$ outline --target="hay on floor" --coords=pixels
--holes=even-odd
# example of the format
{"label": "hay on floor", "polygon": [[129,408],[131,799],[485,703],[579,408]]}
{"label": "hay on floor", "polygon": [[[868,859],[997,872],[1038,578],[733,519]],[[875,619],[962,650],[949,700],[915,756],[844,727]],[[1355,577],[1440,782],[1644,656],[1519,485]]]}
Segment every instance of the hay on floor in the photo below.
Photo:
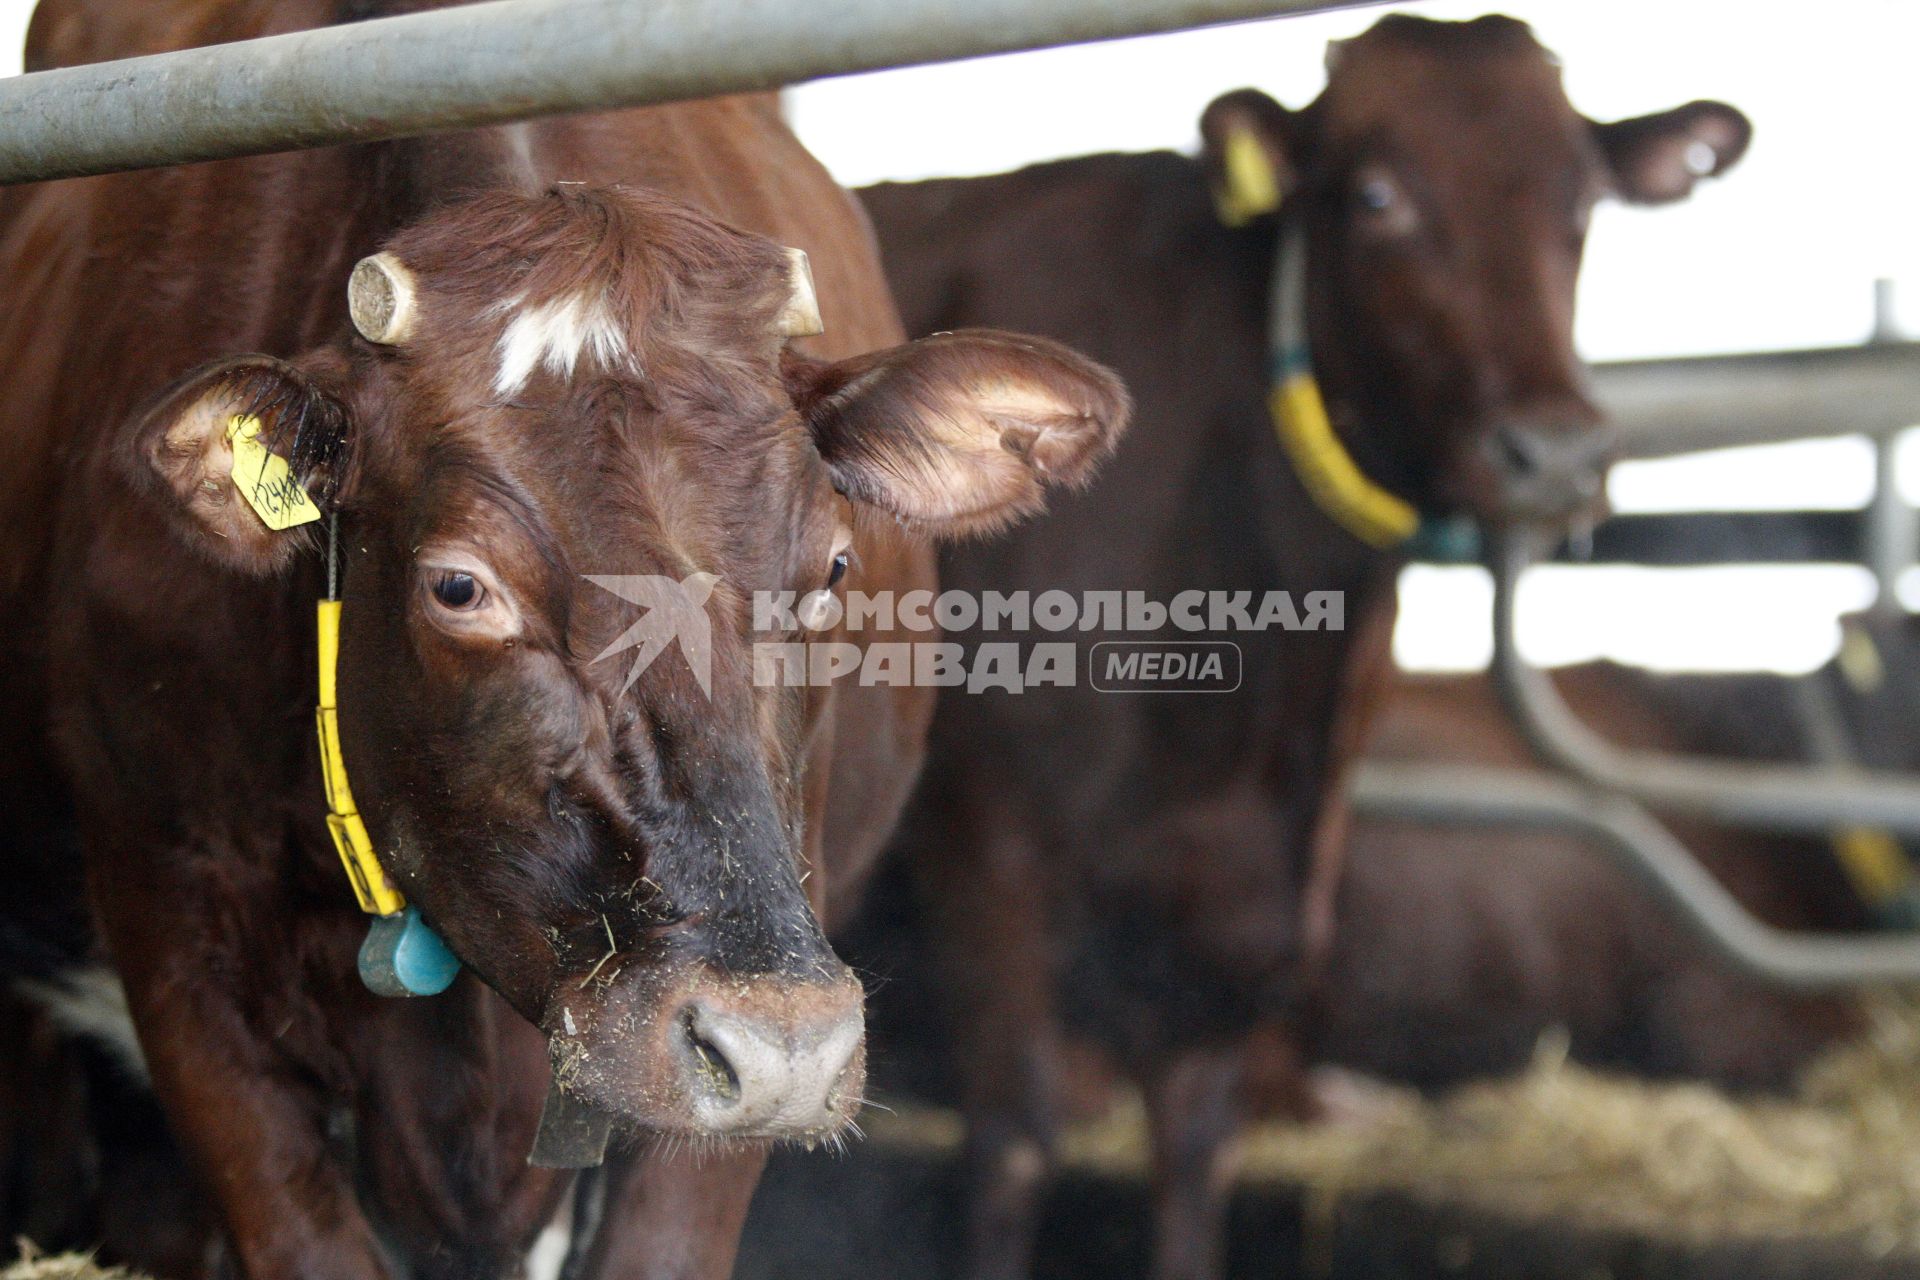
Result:
{"label": "hay on floor", "polygon": [[[1262,1127],[1247,1140],[1245,1179],[1303,1187],[1320,1210],[1354,1195],[1389,1190],[1519,1218],[1568,1220],[1665,1239],[1816,1237],[1852,1240],[1870,1254],[1920,1253],[1920,997],[1879,995],[1868,999],[1869,1030],[1862,1039],[1821,1056],[1791,1097],[1735,1099],[1702,1084],[1651,1082],[1593,1071],[1567,1061],[1563,1037],[1545,1037],[1529,1070],[1514,1079],[1469,1086],[1431,1103],[1409,1090],[1370,1086],[1356,1115],[1338,1124]],[[1067,1135],[1061,1155],[1071,1165],[1128,1177],[1145,1171],[1145,1123],[1139,1104],[1130,1102],[1098,1124]],[[960,1140],[959,1121],[946,1112],[871,1116],[873,1138],[949,1147]]]}
{"label": "hay on floor", "polygon": [[1514,1080],[1467,1087],[1432,1105],[1396,1090],[1363,1125],[1262,1130],[1248,1145],[1247,1176],[1301,1183],[1319,1196],[1336,1198],[1360,1190],[1393,1190],[1531,1218],[1562,1218],[1659,1237],[1698,1240],[1783,1237],[1851,1238],[1875,1255],[1920,1251],[1920,1003],[1881,996],[1869,1002],[1869,1031],[1861,1040],[1822,1056],[1790,1098],[1737,1100],[1702,1084],[1649,1082],[1592,1071],[1567,1062],[1563,1039],[1546,1039],[1527,1073]]}
{"label": "hay on floor", "polygon": [[124,1269],[98,1266],[89,1255],[75,1253],[43,1254],[26,1241],[20,1241],[20,1257],[14,1263],[0,1265],[0,1280],[144,1280],[138,1274]]}

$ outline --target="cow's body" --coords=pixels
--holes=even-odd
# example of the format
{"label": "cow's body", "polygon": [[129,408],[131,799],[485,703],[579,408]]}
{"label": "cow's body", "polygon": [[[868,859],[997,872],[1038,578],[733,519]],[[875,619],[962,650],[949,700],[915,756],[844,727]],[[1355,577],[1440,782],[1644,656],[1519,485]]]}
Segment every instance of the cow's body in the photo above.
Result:
{"label": "cow's body", "polygon": [[[1365,817],[1355,820],[1336,910],[1337,928],[1319,993],[1309,1058],[1433,1089],[1519,1070],[1543,1031],[1562,1027],[1578,1061],[1650,1075],[1700,1079],[1731,1089],[1786,1087],[1814,1054],[1856,1026],[1849,999],[1788,994],[1732,969],[1617,865],[1578,837],[1546,832],[1437,827]],[[1817,759],[1788,681],[1766,676],[1654,676],[1605,663],[1556,672],[1556,682],[1581,719],[1621,747],[1724,758],[1811,763]],[[1867,915],[1828,843],[1689,823],[1675,832],[1748,909],[1777,928],[1841,932],[1864,926]],[[1532,769],[1535,763],[1484,676],[1402,678],[1382,709],[1369,756]],[[1831,669],[1804,679],[1839,680]]]}
{"label": "cow's body", "polygon": [[[689,226],[718,246],[681,271],[776,260],[731,227],[809,251],[827,336],[799,344],[809,357],[840,358],[896,343],[900,332],[860,211],[782,125],[771,94],[54,184],[0,193],[0,362],[8,371],[0,428],[8,463],[0,480],[0,681],[9,928],[59,947],[85,948],[75,831],[106,956],[124,977],[158,1092],[247,1274],[262,1276],[490,1275],[510,1272],[559,1203],[569,1179],[525,1162],[548,1081],[548,1035],[574,1038],[575,989],[611,993],[634,953],[685,945],[744,909],[667,918],[665,943],[621,938],[619,962],[588,966],[626,916],[582,916],[580,948],[551,930],[534,960],[564,966],[544,1015],[536,992],[504,987],[519,1012],[470,973],[428,1001],[375,999],[354,974],[364,924],[327,833],[312,731],[319,557],[305,554],[277,573],[247,574],[183,549],[114,451],[134,414],[174,378],[237,351],[287,358],[342,340],[348,271],[395,233],[475,196],[492,195],[495,223],[569,227],[597,215]],[[767,864],[775,879],[820,904],[858,878],[889,830],[917,767],[931,690],[864,688],[794,694],[795,713],[763,712],[762,741],[798,743],[777,795],[811,870]],[[750,1143],[672,1162],[643,1145],[615,1156],[593,1274],[723,1275],[763,1153]],[[277,33],[391,10],[384,5],[229,0],[137,5],[51,0],[37,12],[28,59],[37,68]],[[932,554],[883,515],[854,510],[860,579],[871,591],[931,585]],[[363,808],[432,802],[382,790],[365,745],[371,701],[405,700],[409,689],[344,673],[342,722]],[[367,641],[382,551],[347,521],[344,670]],[[621,822],[613,781],[578,803],[551,791],[556,811]],[[729,956],[713,941],[689,988],[699,1006]],[[763,949],[812,930],[805,908],[756,935]],[[438,923],[455,943],[487,936],[489,913],[464,924],[449,905]],[[799,986],[837,965],[818,950],[788,951]],[[755,332],[769,382],[807,375]],[[815,461],[795,455],[805,502],[832,494]],[[409,370],[376,347],[347,345],[360,368]],[[595,1061],[580,1072],[620,1106],[621,1078]],[[747,382],[703,382],[679,373],[699,393],[739,395]],[[585,572],[661,572],[631,561],[578,566]],[[492,958],[488,982],[514,977],[519,960]],[[634,859],[621,874],[666,899]],[[579,702],[619,713],[621,689]],[[524,376],[544,389],[558,356]],[[554,705],[521,712],[531,734]],[[556,492],[535,457],[518,466]],[[777,838],[765,823],[737,839]],[[421,873],[410,844],[401,872]]]}
{"label": "cow's body", "polygon": [[1305,250],[1303,326],[1335,435],[1360,474],[1414,509],[1550,522],[1592,508],[1606,449],[1571,341],[1572,300],[1588,209],[1601,193],[1670,200],[1745,147],[1745,121],[1729,108],[1705,103],[1638,122],[1594,126],[1566,103],[1556,63],[1511,19],[1448,24],[1395,16],[1334,50],[1327,92],[1297,113],[1249,90],[1225,95],[1203,116],[1204,155],[1095,155],[988,178],[875,187],[863,192],[910,333],[1002,322],[1070,341],[1124,372],[1140,410],[1127,447],[1093,492],[1059,503],[1044,530],[950,556],[942,574],[959,587],[1141,593],[1164,604],[1181,591],[1341,593],[1343,630],[1160,631],[1157,639],[1226,641],[1240,647],[1244,673],[1231,693],[1102,693],[1089,686],[1088,649],[1138,632],[1083,630],[1080,687],[944,701],[922,790],[908,820],[911,854],[925,869],[968,1093],[974,1277],[1022,1275],[1056,1117],[1061,1027],[1092,1032],[1146,1088],[1158,1171],[1157,1276],[1212,1276],[1241,1098],[1241,1051],[1250,1029],[1293,1019],[1306,965],[1325,954],[1344,829],[1338,794],[1387,670],[1400,549],[1370,545],[1313,495],[1274,436],[1269,379],[1299,353],[1273,350],[1276,243]]}
{"label": "cow's body", "polygon": [[1240,1029],[1289,1016],[1312,910],[1324,926],[1328,884],[1309,885],[1307,851],[1346,760],[1332,730],[1365,723],[1362,673],[1387,660],[1397,562],[1370,552],[1317,512],[1275,444],[1263,401],[1268,242],[1219,225],[1197,163],[1172,155],[1064,161],[1000,179],[866,191],[904,316],[915,332],[968,323],[973,315],[1022,315],[1043,331],[1071,331],[1125,368],[1140,414],[1126,454],[1091,493],[1054,504],[1052,537],[969,549],[942,563],[945,586],[974,590],[1138,591],[1162,603],[1184,590],[1343,592],[1346,630],[1167,636],[1233,642],[1242,650],[1242,687],[1232,693],[1113,694],[1091,687],[1083,658],[1098,641],[1140,638],[1120,631],[1077,633],[1083,665],[1078,688],[947,698],[935,720],[929,770],[907,820],[904,855],[924,869],[944,996],[960,1013],[955,1047],[968,1093],[977,1254],[1018,1250],[1059,1111],[1060,1033],[1077,1030],[1118,1050],[1126,1072],[1147,1086],[1164,1163],[1185,1162],[1173,1178],[1204,1188],[1233,1119],[1210,1101],[1231,1091]]}
{"label": "cow's body", "polygon": [[[1858,1029],[1857,1004],[1848,996],[1786,992],[1734,969],[1607,854],[1572,834],[1355,818],[1335,899],[1332,943],[1292,1035],[1257,1038],[1250,1066],[1250,1110],[1292,1122],[1346,1106],[1353,1096],[1323,1089],[1322,1067],[1434,1091],[1513,1074],[1528,1065],[1543,1035],[1563,1030],[1570,1058],[1596,1068],[1697,1081],[1735,1092],[1788,1088],[1812,1058]],[[1809,688],[1830,690],[1853,754],[1891,768],[1910,768],[1913,753],[1880,737],[1884,710],[1908,705],[1917,675],[1905,627],[1880,633],[1886,680],[1861,697],[1834,666],[1804,677],[1657,675],[1602,662],[1558,670],[1553,678],[1576,715],[1617,746],[1715,758],[1810,764],[1821,758],[1800,700]],[[890,979],[873,997],[878,1089],[946,1107],[958,1104],[963,1066],[939,1017],[922,903],[901,866],[884,875],[844,944],[861,965]],[[1869,910],[1829,841],[1676,822],[1676,835],[1750,912],[1776,928],[1834,933],[1862,929]],[[1365,750],[1369,760],[1539,769],[1485,676],[1400,675],[1382,704]],[[1062,1108],[1073,1119],[1098,1117],[1115,1103],[1118,1066],[1098,1042],[1076,1037],[1068,1045],[1075,1067]]]}
{"label": "cow's body", "polygon": [[[195,858],[93,832],[89,844],[115,849],[92,873],[114,963],[132,986],[212,981],[229,987],[246,1030],[238,1042],[185,1046],[207,1054],[202,1114],[233,1116],[230,1141],[195,1153],[236,1231],[249,1240],[278,1239],[287,1253],[242,1258],[250,1274],[378,1275],[382,1245],[434,1275],[505,1273],[553,1213],[568,1179],[525,1164],[548,1075],[543,1036],[472,977],[427,1003],[384,1002],[361,988],[353,959],[365,927],[323,828],[310,735],[314,565],[290,582],[237,583],[216,571],[171,566],[144,617],[84,618],[74,590],[92,572],[150,573],[136,565],[87,563],[102,512],[87,505],[83,463],[108,429],[166,381],[227,350],[297,353],[340,325],[345,270],[434,191],[413,186],[425,167],[452,162],[463,182],[611,181],[639,171],[727,216],[814,248],[843,353],[888,342],[889,312],[838,194],[779,126],[769,101],[735,100],[608,120],[517,126],[451,142],[333,150],[70,183],[31,192],[9,220],[0,274],[22,281],[0,325],[11,390],[0,423],[12,458],[1,514],[7,566],[32,576],[8,583],[7,671],[50,676],[52,687],[22,691],[0,717],[25,734],[56,720],[82,797],[120,777],[138,786],[140,808],[182,808],[212,796],[254,821],[211,833]],[[777,213],[767,192],[713,175],[704,158],[723,146],[802,166],[808,197]],[[220,1075],[238,1065],[298,1082],[270,1097],[234,1097]],[[346,1125],[353,1155],[306,1146],[306,1135]],[[351,1190],[356,1167],[388,1220],[366,1222]],[[340,1239],[287,1239],[282,1227],[316,1216]],[[115,742],[114,723],[130,711],[145,740]],[[70,844],[33,841],[7,852],[9,863]],[[925,559],[889,546],[907,575],[928,574]],[[285,25],[309,26],[329,16],[316,6]],[[221,38],[268,33],[222,22]],[[524,146],[529,167],[497,172]],[[31,742],[9,762],[47,759]],[[201,43],[210,33],[191,28],[179,43]],[[794,225],[825,203],[817,226]],[[751,1188],[750,1156],[738,1176]]]}

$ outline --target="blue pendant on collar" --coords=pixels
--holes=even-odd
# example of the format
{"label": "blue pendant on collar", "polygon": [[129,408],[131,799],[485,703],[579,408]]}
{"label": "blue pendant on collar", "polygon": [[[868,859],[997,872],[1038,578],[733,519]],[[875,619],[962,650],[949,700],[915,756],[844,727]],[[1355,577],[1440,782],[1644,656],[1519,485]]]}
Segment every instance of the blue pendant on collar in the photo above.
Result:
{"label": "blue pendant on collar", "polygon": [[417,907],[410,904],[397,913],[373,918],[358,954],[358,972],[365,986],[376,994],[394,997],[438,994],[450,986],[462,966],[441,937],[422,918]]}

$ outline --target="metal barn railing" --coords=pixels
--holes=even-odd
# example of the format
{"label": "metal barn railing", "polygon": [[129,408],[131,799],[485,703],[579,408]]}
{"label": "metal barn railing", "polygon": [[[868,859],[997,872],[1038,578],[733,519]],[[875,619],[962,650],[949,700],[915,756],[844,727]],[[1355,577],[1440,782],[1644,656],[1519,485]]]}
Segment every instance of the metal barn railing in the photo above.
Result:
{"label": "metal barn railing", "polygon": [[[1649,810],[1738,826],[1819,836],[1862,825],[1920,838],[1920,777],[1866,770],[1843,764],[1783,765],[1727,761],[1616,747],[1587,727],[1565,702],[1550,677],[1521,658],[1516,638],[1517,588],[1526,569],[1551,550],[1552,539],[1517,531],[1497,539],[1490,553],[1495,588],[1493,677],[1518,731],[1553,773],[1437,764],[1363,763],[1352,796],[1358,812],[1381,819],[1559,830],[1578,834],[1624,862],[1695,931],[1735,966],[1771,981],[1801,988],[1920,979],[1920,936],[1799,935],[1771,928],[1745,911]],[[1860,526],[1865,538],[1853,555],[1875,571],[1882,608],[1894,608],[1894,583],[1916,556],[1915,514],[1894,486],[1893,441],[1908,425],[1920,424],[1920,343],[1876,342],[1855,348],[1623,363],[1595,368],[1596,390],[1630,457],[1657,457],[1720,447],[1862,433],[1875,441],[1878,463],[1876,492]]]}
{"label": "metal barn railing", "polygon": [[1557,830],[1580,836],[1619,861],[1691,927],[1692,932],[1740,970],[1781,986],[1810,989],[1920,978],[1920,935],[1808,934],[1777,929],[1753,917],[1660,822],[1634,801],[1559,777],[1509,768],[1374,762],[1361,766],[1351,794],[1357,812],[1371,817],[1424,823]]}
{"label": "metal barn railing", "polygon": [[1362,0],[794,0],[493,0],[483,3],[0,80],[0,185],[403,136],[560,114],[770,89],[821,77],[1343,7]]}
{"label": "metal barn railing", "polygon": [[1838,766],[1824,767],[1708,761],[1665,753],[1621,750],[1599,737],[1569,708],[1546,673],[1524,662],[1515,639],[1516,598],[1520,578],[1534,557],[1524,536],[1509,536],[1495,548],[1495,649],[1493,673],[1511,713],[1535,754],[1558,769],[1597,788],[1671,812],[1722,824],[1821,836],[1850,826],[1885,828],[1904,836],[1920,836],[1920,778]]}

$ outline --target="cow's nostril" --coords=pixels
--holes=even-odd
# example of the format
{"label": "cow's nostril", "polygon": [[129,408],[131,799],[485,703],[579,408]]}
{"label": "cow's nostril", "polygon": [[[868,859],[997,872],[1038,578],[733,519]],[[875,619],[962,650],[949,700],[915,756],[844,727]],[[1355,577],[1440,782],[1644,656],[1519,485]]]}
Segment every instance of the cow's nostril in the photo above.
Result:
{"label": "cow's nostril", "polygon": [[849,1064],[836,1075],[822,1107],[829,1118],[838,1118],[844,1113],[849,1113],[858,1109],[859,1104],[857,1099],[853,1100],[853,1105],[849,1107],[849,1076],[855,1073],[849,1059]]}
{"label": "cow's nostril", "polygon": [[[853,991],[783,986],[766,990],[703,994],[684,1007],[675,1020],[679,1069],[694,1126],[709,1133],[768,1136],[816,1133],[837,1129],[860,1098],[864,1081],[863,1024],[857,1000],[841,1000]],[[836,1006],[814,1011],[808,1004]]]}
{"label": "cow's nostril", "polygon": [[1518,432],[1510,429],[1502,429],[1496,433],[1495,441],[1500,461],[1508,472],[1516,476],[1524,476],[1532,473],[1539,467],[1536,452]]}
{"label": "cow's nostril", "polygon": [[682,1031],[688,1046],[692,1053],[698,1075],[714,1099],[723,1102],[734,1102],[740,1097],[740,1080],[735,1068],[718,1046],[699,1032],[695,1010],[690,1009],[682,1016]]}

